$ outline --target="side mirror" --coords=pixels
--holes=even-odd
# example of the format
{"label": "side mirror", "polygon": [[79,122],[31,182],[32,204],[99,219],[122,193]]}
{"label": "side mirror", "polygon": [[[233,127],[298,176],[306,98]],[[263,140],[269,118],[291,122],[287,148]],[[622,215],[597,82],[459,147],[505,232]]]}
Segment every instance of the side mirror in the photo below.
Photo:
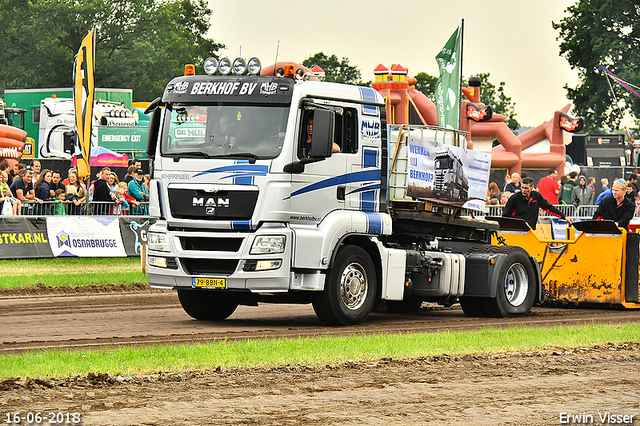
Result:
{"label": "side mirror", "polygon": [[146,150],[147,156],[152,160],[155,156],[160,125],[162,110],[159,108],[155,108],[151,114],[148,133],[147,137]]}
{"label": "side mirror", "polygon": [[311,158],[326,158],[331,156],[334,138],[335,113],[329,110],[317,109],[314,113],[313,120],[314,118],[311,148]]}

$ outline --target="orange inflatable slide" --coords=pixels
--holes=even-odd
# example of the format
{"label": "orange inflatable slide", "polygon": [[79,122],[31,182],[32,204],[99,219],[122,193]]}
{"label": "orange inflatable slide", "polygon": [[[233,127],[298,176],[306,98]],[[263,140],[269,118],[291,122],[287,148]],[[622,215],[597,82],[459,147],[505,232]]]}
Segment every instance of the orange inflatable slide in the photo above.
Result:
{"label": "orange inflatable slide", "polygon": [[16,163],[17,163],[22,156],[25,144],[27,133],[20,129],[7,125],[0,124],[0,162],[6,159],[9,163],[10,168]]}

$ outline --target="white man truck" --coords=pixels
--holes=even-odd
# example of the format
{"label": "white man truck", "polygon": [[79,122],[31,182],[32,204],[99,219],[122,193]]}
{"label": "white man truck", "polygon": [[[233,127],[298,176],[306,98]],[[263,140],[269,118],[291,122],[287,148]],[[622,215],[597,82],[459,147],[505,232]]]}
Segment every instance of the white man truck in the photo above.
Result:
{"label": "white man truck", "polygon": [[[448,306],[458,301],[468,316],[516,316],[528,314],[533,304],[544,299],[537,261],[519,247],[490,246],[490,234],[499,228],[496,223],[438,211],[425,211],[425,203],[390,196],[390,181],[399,178],[388,170],[400,164],[387,123],[384,98],[373,88],[306,80],[292,68],[277,71],[277,76],[247,75],[241,70],[235,75],[188,75],[175,78],[166,87],[163,95],[148,106],[151,113],[147,150],[154,170],[150,186],[150,214],[158,218],[148,231],[147,270],[151,287],[177,290],[182,308],[198,320],[224,320],[239,306],[263,303],[311,303],[319,319],[332,326],[361,324],[373,310],[417,309],[425,300]],[[306,149],[307,131],[312,133],[310,150]],[[335,141],[341,151],[332,153]]]}

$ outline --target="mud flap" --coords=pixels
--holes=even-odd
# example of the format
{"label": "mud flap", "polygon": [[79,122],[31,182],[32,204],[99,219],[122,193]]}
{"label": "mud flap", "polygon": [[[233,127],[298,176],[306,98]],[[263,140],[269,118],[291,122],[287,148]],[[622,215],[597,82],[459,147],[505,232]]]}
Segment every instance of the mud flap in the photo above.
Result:
{"label": "mud flap", "polygon": [[627,235],[625,264],[625,302],[639,302],[639,269],[638,271],[640,256],[640,234],[636,233],[628,233]]}
{"label": "mud flap", "polygon": [[545,299],[545,294],[542,282],[541,275],[540,265],[535,257],[531,256],[530,259],[533,268],[537,279],[536,288],[536,297],[534,301],[534,305],[540,305],[544,303]]}
{"label": "mud flap", "polygon": [[507,254],[489,253],[469,253],[466,257],[466,265],[465,272],[466,278],[464,286],[464,296],[481,297],[495,298],[497,293],[498,274],[507,257]]}

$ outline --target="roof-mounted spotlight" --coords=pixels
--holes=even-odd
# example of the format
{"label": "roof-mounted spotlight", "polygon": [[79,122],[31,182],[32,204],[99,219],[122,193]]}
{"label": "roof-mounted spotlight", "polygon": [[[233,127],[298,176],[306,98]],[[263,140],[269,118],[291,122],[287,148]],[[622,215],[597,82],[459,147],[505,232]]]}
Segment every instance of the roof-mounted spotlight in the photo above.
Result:
{"label": "roof-mounted spotlight", "polygon": [[249,74],[253,75],[257,75],[260,74],[261,70],[261,64],[260,60],[256,57],[252,57],[248,62],[247,66]]}
{"label": "roof-mounted spotlight", "polygon": [[303,80],[305,76],[305,73],[303,69],[302,68],[298,68],[295,73],[295,78],[299,80]]}
{"label": "roof-mounted spotlight", "polygon": [[223,75],[227,75],[231,73],[232,68],[232,64],[230,59],[226,57],[220,60],[218,64],[218,71]]}
{"label": "roof-mounted spotlight", "polygon": [[204,62],[203,66],[204,70],[207,75],[212,75],[216,73],[218,65],[218,63],[217,59],[213,57],[208,57]]}
{"label": "roof-mounted spotlight", "polygon": [[243,58],[239,57],[235,59],[234,58],[232,69],[233,74],[236,75],[241,75],[245,74],[247,67],[246,62]]}
{"label": "roof-mounted spotlight", "polygon": [[276,76],[279,77],[283,77],[285,76],[285,72],[284,68],[281,67],[276,70]]}

